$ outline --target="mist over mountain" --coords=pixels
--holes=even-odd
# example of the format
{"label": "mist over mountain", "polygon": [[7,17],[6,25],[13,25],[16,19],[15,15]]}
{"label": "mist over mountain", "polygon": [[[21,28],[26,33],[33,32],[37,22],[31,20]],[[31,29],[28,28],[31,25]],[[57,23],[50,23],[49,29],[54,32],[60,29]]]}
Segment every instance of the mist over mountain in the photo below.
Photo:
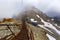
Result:
{"label": "mist over mountain", "polygon": [[54,8],[51,8],[47,10],[46,14],[50,17],[54,19],[55,23],[56,23],[60,24],[60,11],[58,9]]}
{"label": "mist over mountain", "polygon": [[[40,19],[35,16],[38,15],[44,19],[46,21],[50,20],[48,21],[53,22],[51,21],[52,17],[54,19],[56,18],[54,17],[51,16],[51,17],[47,14],[42,12],[42,11],[37,8],[33,6],[26,6],[18,15],[14,15],[13,18],[20,19],[22,17],[20,16],[26,15],[29,19],[34,18],[36,20],[40,21]],[[54,15],[52,13],[54,12],[51,12],[51,15]],[[56,13],[56,12],[55,11],[55,13]],[[58,18],[57,17],[57,19],[58,19]],[[38,21],[38,23],[39,23],[39,22]]]}
{"label": "mist over mountain", "polygon": [[52,10],[48,10],[46,14],[50,17],[56,17],[60,18],[60,12],[59,12],[55,10],[51,9]]}
{"label": "mist over mountain", "polygon": [[28,6],[24,8],[16,17],[18,19],[20,19],[21,16],[25,15],[27,18],[29,20],[34,18],[37,22],[38,20],[38,23],[40,23],[40,19],[35,16],[38,15],[44,19],[46,21],[51,18],[49,17],[44,13],[37,8],[36,8],[33,6]]}

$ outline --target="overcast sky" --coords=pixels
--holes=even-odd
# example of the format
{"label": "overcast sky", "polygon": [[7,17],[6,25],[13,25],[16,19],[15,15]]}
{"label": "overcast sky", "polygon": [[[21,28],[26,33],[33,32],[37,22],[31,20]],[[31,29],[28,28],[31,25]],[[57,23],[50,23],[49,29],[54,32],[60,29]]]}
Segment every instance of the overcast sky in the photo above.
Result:
{"label": "overcast sky", "polygon": [[[46,13],[49,13],[48,15],[52,16],[51,15],[54,16],[58,15],[56,14],[60,15],[60,0],[0,0],[0,18],[8,17],[12,17],[14,14],[18,14],[21,10],[21,9],[27,5],[33,5],[42,11]],[[54,14],[52,15],[53,14],[48,12],[52,11],[59,12],[55,14],[56,13],[52,13]]]}

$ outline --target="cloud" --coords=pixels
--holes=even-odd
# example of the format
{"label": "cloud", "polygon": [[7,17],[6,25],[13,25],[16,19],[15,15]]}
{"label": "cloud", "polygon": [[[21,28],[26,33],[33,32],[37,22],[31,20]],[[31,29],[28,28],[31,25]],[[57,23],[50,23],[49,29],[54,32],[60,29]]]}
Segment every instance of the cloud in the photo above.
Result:
{"label": "cloud", "polygon": [[18,2],[21,2],[18,0],[0,0],[0,18],[8,17],[12,17],[12,16],[17,10],[17,8],[16,7]]}
{"label": "cloud", "polygon": [[60,2],[59,0],[54,0],[56,1],[52,1],[49,6],[45,9],[45,11],[50,17],[53,16],[51,17],[58,16],[59,15],[60,17],[60,4],[59,6]]}
{"label": "cloud", "polygon": [[33,5],[41,10],[43,10],[50,4],[52,0],[23,0],[23,5]]}
{"label": "cloud", "polygon": [[[12,17],[14,14],[18,14],[26,5],[33,5],[37,8],[46,13],[49,11],[47,10],[51,10],[52,8],[57,11],[60,12],[60,4],[59,6],[60,2],[59,4],[60,1],[58,0],[0,0],[0,18],[8,17]],[[51,13],[49,13],[49,14],[50,14]]]}

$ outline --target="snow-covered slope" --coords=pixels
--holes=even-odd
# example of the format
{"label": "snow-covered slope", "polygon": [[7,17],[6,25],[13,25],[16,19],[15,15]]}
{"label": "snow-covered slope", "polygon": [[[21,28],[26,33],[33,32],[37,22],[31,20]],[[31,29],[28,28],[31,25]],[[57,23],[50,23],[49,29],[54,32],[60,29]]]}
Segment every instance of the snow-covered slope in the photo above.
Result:
{"label": "snow-covered slope", "polygon": [[[53,24],[50,22],[43,21],[45,20],[38,15],[36,15],[41,21],[41,22],[45,24],[38,24],[38,26],[46,30],[48,38],[51,40],[60,40],[60,30],[59,31],[60,28],[57,24]],[[38,22],[34,19],[31,19],[32,22]],[[59,29],[57,29],[58,27]],[[36,21],[34,21],[34,20],[35,20]],[[50,33],[50,34],[49,35],[49,33]],[[52,35],[51,36],[51,34],[52,34]]]}
{"label": "snow-covered slope", "polygon": [[[49,37],[50,40],[60,40],[60,30],[57,29],[58,28],[60,29],[60,27],[57,24],[52,24],[49,22],[44,21],[44,19],[42,18],[39,15],[36,15],[40,19],[42,23],[45,23],[41,25],[41,24],[38,24],[39,27],[43,28],[43,29],[45,29],[47,33],[48,38]],[[31,20],[32,22],[37,22],[37,21]],[[51,35],[52,33],[53,35]],[[49,33],[51,33],[49,34]],[[54,35],[54,36],[53,35]]]}
{"label": "snow-covered slope", "polygon": [[[60,30],[57,29],[56,27],[55,27],[56,25],[54,26],[54,25],[48,22],[45,21],[41,17],[39,17],[44,24],[44,25],[38,24],[38,26],[39,26],[47,31],[56,36],[55,38],[56,38],[56,40],[60,40],[59,36],[60,37]],[[38,17],[38,16],[37,16]],[[57,26],[58,27],[58,26]],[[58,39],[59,38],[59,39]]]}

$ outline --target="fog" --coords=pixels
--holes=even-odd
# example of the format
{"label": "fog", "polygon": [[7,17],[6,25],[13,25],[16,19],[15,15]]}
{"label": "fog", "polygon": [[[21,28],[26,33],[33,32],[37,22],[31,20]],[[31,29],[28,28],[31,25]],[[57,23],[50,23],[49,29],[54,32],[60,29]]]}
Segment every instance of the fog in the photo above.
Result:
{"label": "fog", "polygon": [[[60,15],[60,5],[59,4],[60,4],[60,0],[0,0],[0,18],[5,18],[5,17],[8,17],[11,18],[14,15],[18,14],[24,7],[28,5],[32,5],[39,9],[48,15],[48,16],[52,16],[53,17],[54,16]],[[54,11],[52,12],[52,11]],[[57,12],[55,13],[55,12]],[[52,9],[53,9],[53,10]],[[51,12],[52,12],[52,13]],[[54,12],[54,13],[53,13]]]}

